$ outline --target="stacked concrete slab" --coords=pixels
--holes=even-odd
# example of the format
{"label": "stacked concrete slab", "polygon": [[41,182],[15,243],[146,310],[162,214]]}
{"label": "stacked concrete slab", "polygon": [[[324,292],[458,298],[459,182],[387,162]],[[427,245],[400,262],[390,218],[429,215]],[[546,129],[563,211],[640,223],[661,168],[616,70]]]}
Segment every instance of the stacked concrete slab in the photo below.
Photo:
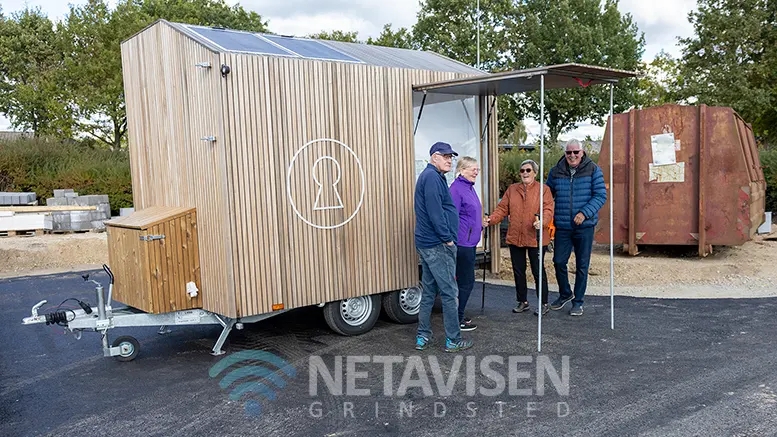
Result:
{"label": "stacked concrete slab", "polygon": [[9,206],[28,205],[34,203],[37,199],[36,193],[30,192],[0,192],[0,206]]}
{"label": "stacked concrete slab", "polygon": [[91,211],[65,211],[53,213],[53,231],[80,231],[105,228],[104,221],[111,219],[110,211],[110,207],[108,195],[90,195],[80,196],[70,188],[64,190],[54,190],[54,197],[47,199],[47,206],[94,206],[98,209]]}

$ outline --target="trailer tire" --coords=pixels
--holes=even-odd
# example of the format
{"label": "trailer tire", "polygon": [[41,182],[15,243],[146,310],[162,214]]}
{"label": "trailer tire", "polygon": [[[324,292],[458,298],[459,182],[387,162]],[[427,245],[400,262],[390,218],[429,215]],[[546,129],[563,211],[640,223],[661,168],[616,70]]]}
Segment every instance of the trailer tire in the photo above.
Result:
{"label": "trailer tire", "polygon": [[404,324],[417,323],[422,290],[420,285],[416,286],[383,294],[382,297],[383,308],[388,318],[397,323]]}
{"label": "trailer tire", "polygon": [[332,330],[341,335],[350,336],[363,334],[373,328],[380,314],[381,308],[381,300],[379,295],[371,295],[341,300],[327,303],[323,309],[324,317],[328,325]]}
{"label": "trailer tire", "polygon": [[140,348],[138,340],[131,336],[121,336],[113,340],[112,347],[120,347],[124,346],[127,348],[127,352],[114,356],[118,361],[125,362],[131,361],[135,359],[139,352]]}

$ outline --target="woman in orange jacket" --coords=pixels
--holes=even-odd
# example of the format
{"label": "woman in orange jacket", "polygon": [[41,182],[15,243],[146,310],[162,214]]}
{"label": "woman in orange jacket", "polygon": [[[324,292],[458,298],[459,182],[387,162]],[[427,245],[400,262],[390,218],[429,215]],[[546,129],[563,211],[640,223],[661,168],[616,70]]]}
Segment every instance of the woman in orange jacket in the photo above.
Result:
{"label": "woman in orange jacket", "polygon": [[538,284],[539,254],[538,246],[539,228],[540,188],[543,188],[543,218],[544,224],[543,237],[542,294],[542,314],[548,313],[548,286],[547,277],[544,266],[544,258],[550,238],[547,226],[553,217],[554,209],[554,201],[549,187],[542,183],[537,181],[538,165],[534,160],[525,160],[520,167],[521,182],[510,185],[504,194],[495,211],[487,220],[489,226],[499,224],[505,217],[509,217],[509,225],[506,240],[510,250],[516,290],[517,304],[512,312],[518,313],[526,311],[530,307],[527,298],[526,258],[528,254],[533,277]]}

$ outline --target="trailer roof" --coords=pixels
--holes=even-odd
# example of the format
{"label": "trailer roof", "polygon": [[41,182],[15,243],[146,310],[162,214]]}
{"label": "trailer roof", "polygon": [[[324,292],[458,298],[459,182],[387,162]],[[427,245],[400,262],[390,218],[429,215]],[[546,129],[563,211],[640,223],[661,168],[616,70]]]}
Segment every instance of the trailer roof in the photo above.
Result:
{"label": "trailer roof", "polygon": [[635,77],[639,74],[635,72],[602,67],[570,63],[529,69],[490,74],[479,77],[463,78],[414,86],[414,90],[430,93],[438,93],[442,94],[491,96],[536,91],[540,90],[540,77],[545,76],[545,89],[586,87],[590,85],[614,83],[624,78]]}
{"label": "trailer roof", "polygon": [[415,69],[469,74],[474,75],[485,75],[483,71],[433,52],[404,49],[363,44],[283,36],[169,22],[161,20],[216,52],[231,52],[271,56],[309,59],[372,65],[385,67]]}

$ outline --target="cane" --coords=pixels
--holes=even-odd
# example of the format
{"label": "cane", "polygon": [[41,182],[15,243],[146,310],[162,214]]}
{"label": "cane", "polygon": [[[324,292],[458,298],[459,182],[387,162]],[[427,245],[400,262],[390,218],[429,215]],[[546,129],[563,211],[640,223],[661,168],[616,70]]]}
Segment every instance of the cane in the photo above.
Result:
{"label": "cane", "polygon": [[[540,231],[538,228],[536,231],[536,239],[539,246],[540,238]],[[539,214],[535,214],[536,219],[539,220]]]}
{"label": "cane", "polygon": [[[486,253],[488,249],[488,227],[484,227],[484,257],[483,262],[482,281],[481,304],[481,314],[485,313],[484,312],[485,298],[485,284],[486,278],[485,274],[486,270]],[[489,215],[486,211],[485,215],[488,217]]]}

